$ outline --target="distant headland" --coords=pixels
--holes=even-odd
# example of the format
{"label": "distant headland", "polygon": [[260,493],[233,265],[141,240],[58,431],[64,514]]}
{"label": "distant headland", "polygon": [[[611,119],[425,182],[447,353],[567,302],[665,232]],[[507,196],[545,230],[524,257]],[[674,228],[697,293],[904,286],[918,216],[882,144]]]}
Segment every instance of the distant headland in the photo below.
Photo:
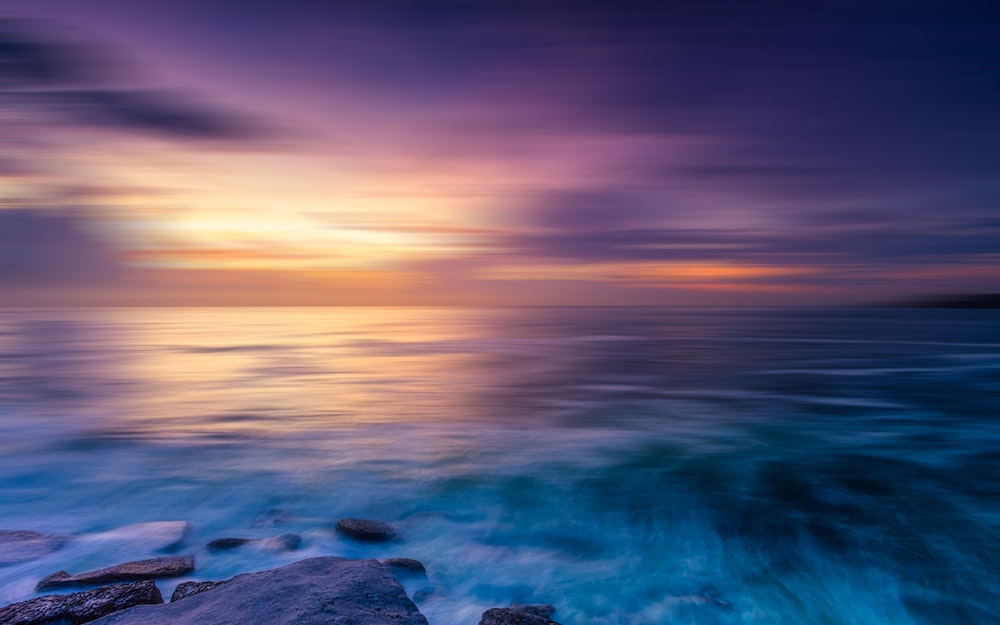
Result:
{"label": "distant headland", "polygon": [[980,293],[976,294],[954,294],[921,296],[892,302],[887,305],[897,307],[930,308],[979,309],[1000,309],[1000,293]]}

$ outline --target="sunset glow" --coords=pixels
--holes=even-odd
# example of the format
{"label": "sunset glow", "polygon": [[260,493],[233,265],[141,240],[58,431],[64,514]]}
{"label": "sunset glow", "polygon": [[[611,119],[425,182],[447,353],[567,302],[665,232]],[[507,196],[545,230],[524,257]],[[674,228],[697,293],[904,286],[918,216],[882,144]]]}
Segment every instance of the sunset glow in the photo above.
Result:
{"label": "sunset glow", "polygon": [[[806,9],[760,17],[749,7],[719,13],[691,2],[658,9],[608,8],[582,2],[568,20],[560,4],[462,5],[427,21],[408,3],[375,3],[368,9],[303,7],[282,16],[274,30],[263,17],[227,27],[222,4],[148,2],[141,10],[118,0],[81,4],[67,0],[43,0],[19,6],[2,24],[0,36],[11,45],[1,78],[0,231],[10,244],[0,258],[7,306],[45,302],[191,304],[207,289],[234,302],[264,304],[480,303],[799,304],[878,301],[924,293],[982,291],[998,281],[995,166],[989,128],[996,126],[978,82],[954,83],[952,71],[985,51],[936,26],[934,16],[917,11],[909,22],[875,12],[861,16],[829,40],[797,37],[836,18]],[[724,37],[711,25],[751,23],[775,45],[761,48],[750,35]],[[921,42],[894,57],[880,53],[882,37]],[[924,92],[937,93],[940,101],[920,104]]]}

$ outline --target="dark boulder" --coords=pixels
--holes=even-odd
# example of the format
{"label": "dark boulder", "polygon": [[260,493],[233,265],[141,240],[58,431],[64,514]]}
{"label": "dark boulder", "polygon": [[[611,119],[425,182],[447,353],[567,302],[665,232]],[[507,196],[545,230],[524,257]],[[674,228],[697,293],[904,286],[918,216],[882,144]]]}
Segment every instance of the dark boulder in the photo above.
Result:
{"label": "dark boulder", "polygon": [[346,518],[339,520],[336,524],[336,529],[341,532],[359,541],[376,542],[390,540],[396,536],[396,530],[392,525],[380,521],[352,518]]}
{"label": "dark boulder", "polygon": [[66,623],[76,625],[89,622],[115,612],[139,605],[164,603],[160,593],[153,580],[135,582],[105,586],[85,591],[61,595],[48,595],[0,608],[0,625],[42,625],[58,623]]}
{"label": "dark boulder", "polygon": [[173,602],[216,588],[227,582],[228,580],[223,581],[211,581],[189,582],[182,583],[177,586],[171,596],[170,601]]}
{"label": "dark boulder", "polygon": [[64,571],[59,571],[44,578],[35,587],[40,590],[72,586],[101,584],[125,581],[132,581],[163,577],[172,577],[184,575],[194,570],[194,558],[190,556],[166,556],[145,560],[130,562],[88,572],[72,575]]}
{"label": "dark boulder", "polygon": [[64,536],[48,535],[28,530],[0,530],[0,567],[40,558],[60,549],[72,537]]}
{"label": "dark boulder", "polygon": [[334,623],[357,625],[427,625],[427,622],[386,567],[373,560],[350,560],[332,557],[310,558],[279,569],[238,576],[217,587],[177,601],[157,606],[140,606],[96,620],[94,625],[327,625]]}

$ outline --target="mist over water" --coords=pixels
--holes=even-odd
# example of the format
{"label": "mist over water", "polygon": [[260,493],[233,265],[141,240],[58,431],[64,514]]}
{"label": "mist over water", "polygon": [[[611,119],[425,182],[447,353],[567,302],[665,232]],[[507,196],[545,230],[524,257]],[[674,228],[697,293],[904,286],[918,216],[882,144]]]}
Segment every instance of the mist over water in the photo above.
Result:
{"label": "mist over water", "polygon": [[[0,314],[0,527],[79,535],[65,548],[41,559],[0,567],[0,603],[29,598],[38,579],[58,569],[76,572],[156,554],[140,544],[99,542],[98,533],[141,521],[185,520],[194,528],[182,551],[197,556],[195,579],[220,579],[317,555],[419,558],[428,568],[428,578],[402,581],[432,625],[475,623],[484,609],[516,601],[553,603],[562,624],[673,623],[987,624],[1000,622],[1000,321],[996,312],[856,309],[786,310],[314,308],[255,309],[6,310]],[[396,523],[402,539],[388,544],[356,544],[333,532],[333,522],[348,515]],[[212,539],[229,536],[268,537],[285,532],[302,534],[302,549],[282,554],[252,547],[213,554],[202,547]],[[166,592],[181,580],[158,582]]]}

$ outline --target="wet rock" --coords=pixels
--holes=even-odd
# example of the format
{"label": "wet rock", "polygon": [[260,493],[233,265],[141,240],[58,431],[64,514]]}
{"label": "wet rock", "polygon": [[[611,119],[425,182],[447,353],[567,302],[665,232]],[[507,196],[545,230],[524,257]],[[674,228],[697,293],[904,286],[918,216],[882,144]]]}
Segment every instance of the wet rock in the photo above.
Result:
{"label": "wet rock", "polygon": [[253,539],[243,538],[234,538],[228,537],[213,540],[206,545],[206,548],[211,551],[219,551],[235,549],[253,541]]}
{"label": "wet rock", "polygon": [[546,617],[510,608],[493,608],[484,612],[479,625],[559,625]]}
{"label": "wet rock", "polygon": [[257,517],[250,527],[273,527],[281,525],[285,525],[294,521],[295,519],[291,514],[286,511],[276,508],[272,508]]}
{"label": "wet rock", "polygon": [[184,575],[194,570],[194,558],[190,556],[167,556],[152,559],[130,562],[88,572],[72,575],[64,571],[59,571],[46,577],[37,584],[36,588],[40,590],[83,585],[93,585],[117,582],[141,580],[162,577],[171,577]]}
{"label": "wet rock", "polygon": [[222,538],[211,541],[205,547],[211,551],[223,551],[235,549],[251,543],[253,543],[264,549],[275,551],[293,551],[299,548],[302,540],[300,535],[288,533],[273,537],[264,539],[237,538],[233,537]]}
{"label": "wet rock", "polygon": [[420,561],[409,558],[395,557],[393,558],[387,558],[378,560],[380,563],[393,569],[400,570],[407,572],[421,574],[426,574],[426,570],[424,566]]}
{"label": "wet rock", "polygon": [[48,535],[33,531],[25,530],[0,530],[0,567],[41,558],[62,548],[72,537],[66,536]]}
{"label": "wet rock", "polygon": [[547,604],[530,604],[512,603],[508,609],[526,613],[548,619],[550,618],[555,611],[555,607]]}
{"label": "wet rock", "polygon": [[4,625],[43,625],[55,623],[68,623],[72,625],[86,623],[121,610],[139,605],[164,603],[160,592],[153,581],[146,580],[132,583],[111,585],[85,591],[62,595],[48,595],[0,608],[0,622]]}
{"label": "wet rock", "polygon": [[276,551],[293,551],[298,549],[301,545],[302,539],[300,535],[292,533],[286,533],[274,537],[261,540],[259,545],[263,548]]}
{"label": "wet rock", "polygon": [[141,548],[145,551],[154,551],[169,552],[174,551],[182,547],[191,530],[190,524],[183,521],[160,521],[153,522],[133,524],[116,528],[112,530],[81,536],[79,540],[86,543],[91,543],[99,546],[104,544],[125,545]]}
{"label": "wet rock", "polygon": [[93,625],[185,625],[202,624],[279,625],[327,625],[331,623],[350,623],[354,625],[376,625],[386,623],[397,625],[427,625],[427,622],[386,567],[373,560],[350,560],[332,557],[320,557],[305,560],[274,570],[238,576],[220,586],[177,601],[156,606],[139,606],[101,618]]}
{"label": "wet rock", "polygon": [[346,518],[339,520],[336,524],[336,529],[345,534],[359,541],[374,542],[390,540],[396,536],[395,528],[391,525],[380,521],[352,518]]}
{"label": "wet rock", "polygon": [[216,588],[226,583],[228,580],[223,581],[213,581],[185,582],[178,585],[171,596],[170,601],[173,602]]}

